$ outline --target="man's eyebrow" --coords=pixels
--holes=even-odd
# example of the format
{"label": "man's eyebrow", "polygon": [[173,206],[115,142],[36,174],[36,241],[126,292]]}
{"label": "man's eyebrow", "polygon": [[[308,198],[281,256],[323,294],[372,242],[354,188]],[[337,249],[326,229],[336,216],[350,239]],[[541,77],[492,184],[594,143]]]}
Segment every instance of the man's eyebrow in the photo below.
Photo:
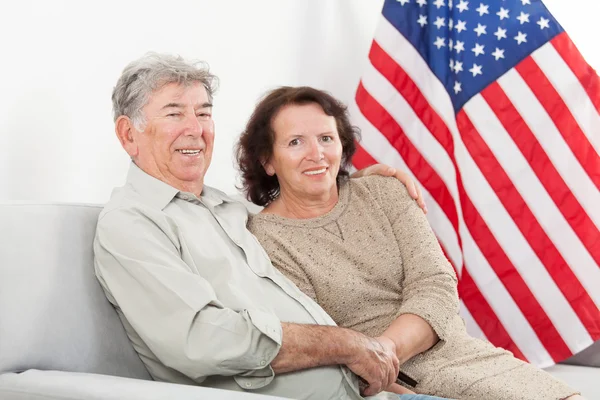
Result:
{"label": "man's eyebrow", "polygon": [[180,103],[168,103],[162,107],[162,109],[171,108],[184,108],[184,105]]}
{"label": "man's eyebrow", "polygon": [[[162,109],[173,108],[185,108],[185,105],[181,103],[168,103],[162,107]],[[212,108],[213,106],[213,104],[209,102],[206,102],[195,108]]]}

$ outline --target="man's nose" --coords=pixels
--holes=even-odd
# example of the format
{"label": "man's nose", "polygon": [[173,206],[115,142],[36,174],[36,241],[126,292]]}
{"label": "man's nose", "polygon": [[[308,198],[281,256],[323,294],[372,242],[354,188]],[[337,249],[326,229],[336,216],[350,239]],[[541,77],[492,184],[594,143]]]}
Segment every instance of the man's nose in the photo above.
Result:
{"label": "man's nose", "polygon": [[186,115],[186,129],[185,133],[189,136],[200,136],[203,134],[204,128],[201,121],[197,117],[195,113],[191,113],[191,115]]}

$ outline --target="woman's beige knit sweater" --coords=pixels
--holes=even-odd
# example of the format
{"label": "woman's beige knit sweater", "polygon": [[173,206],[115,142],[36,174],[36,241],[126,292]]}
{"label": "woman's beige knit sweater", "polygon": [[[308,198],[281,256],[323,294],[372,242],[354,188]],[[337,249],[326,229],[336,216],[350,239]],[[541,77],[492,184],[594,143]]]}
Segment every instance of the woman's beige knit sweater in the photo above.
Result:
{"label": "woman's beige knit sweater", "polygon": [[290,219],[263,212],[249,219],[249,228],[262,244],[275,266],[328,312],[338,325],[356,330],[371,336],[378,336],[401,314],[409,313],[418,315],[428,322],[441,339],[433,348],[412,358],[400,369],[419,383],[414,387],[406,386],[418,392],[458,399],[522,400],[527,399],[562,399],[577,392],[548,374],[516,359],[510,353],[467,335],[464,323],[460,317],[456,275],[443,253],[423,213],[396,179],[373,176],[348,180],[340,187],[338,204],[327,214],[313,219]]}

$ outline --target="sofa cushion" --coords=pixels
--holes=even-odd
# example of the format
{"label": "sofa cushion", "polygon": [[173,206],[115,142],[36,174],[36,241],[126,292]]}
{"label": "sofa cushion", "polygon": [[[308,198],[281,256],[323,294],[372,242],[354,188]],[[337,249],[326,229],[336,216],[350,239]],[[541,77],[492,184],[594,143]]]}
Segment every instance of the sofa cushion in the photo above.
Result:
{"label": "sofa cushion", "polygon": [[131,379],[92,374],[63,372],[59,371],[39,371],[35,370],[25,372],[21,374],[10,374],[0,375],[0,399],[5,400],[135,400],[161,400],[166,399],[189,400],[284,400],[283,398],[233,391],[194,386]]}
{"label": "sofa cushion", "polygon": [[[578,353],[572,357],[562,363],[566,364],[592,367],[600,368],[600,341],[596,341],[596,342],[584,350]],[[599,371],[599,379],[600,377],[600,369]]]}
{"label": "sofa cushion", "polygon": [[150,379],[149,375],[130,344],[116,313],[106,298],[94,275],[92,245],[98,215],[101,210],[101,206],[72,205],[4,204],[0,206],[0,373],[22,371],[30,369],[57,370],[115,375],[135,378]]}

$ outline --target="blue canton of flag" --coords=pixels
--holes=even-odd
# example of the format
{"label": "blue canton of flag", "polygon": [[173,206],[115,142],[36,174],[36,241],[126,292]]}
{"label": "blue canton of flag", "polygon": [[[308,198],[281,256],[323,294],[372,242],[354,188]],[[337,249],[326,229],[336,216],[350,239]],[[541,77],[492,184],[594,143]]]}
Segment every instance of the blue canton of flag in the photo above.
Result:
{"label": "blue canton of flag", "polygon": [[562,32],[562,28],[539,0],[468,1],[463,0],[394,0],[384,2],[383,16],[411,42],[446,88],[452,100],[455,110],[459,110],[469,99],[493,82],[541,46]]}

